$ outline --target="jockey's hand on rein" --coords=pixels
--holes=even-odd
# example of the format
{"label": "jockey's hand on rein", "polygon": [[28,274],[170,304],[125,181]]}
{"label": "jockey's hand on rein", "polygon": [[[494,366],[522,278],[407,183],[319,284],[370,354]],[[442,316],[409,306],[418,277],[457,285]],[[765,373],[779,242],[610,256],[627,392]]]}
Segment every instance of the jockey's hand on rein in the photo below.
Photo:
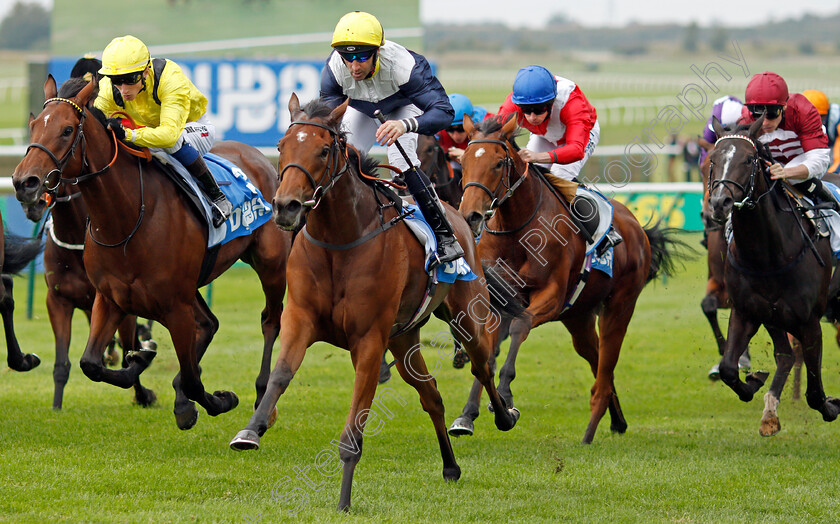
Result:
{"label": "jockey's hand on rein", "polygon": [[125,130],[121,123],[121,119],[117,118],[106,119],[106,130],[113,130],[117,138],[124,141],[126,138]]}

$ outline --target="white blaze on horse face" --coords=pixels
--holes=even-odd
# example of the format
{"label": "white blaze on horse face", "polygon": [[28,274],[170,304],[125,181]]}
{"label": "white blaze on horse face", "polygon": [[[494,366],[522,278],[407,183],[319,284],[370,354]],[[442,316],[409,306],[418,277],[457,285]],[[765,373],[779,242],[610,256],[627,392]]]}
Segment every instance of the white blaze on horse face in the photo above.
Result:
{"label": "white blaze on horse face", "polygon": [[48,126],[48,122],[50,118],[51,115],[48,114],[44,116],[44,126],[46,127]]}
{"label": "white blaze on horse face", "polygon": [[299,131],[296,136],[298,141],[300,142],[304,142],[306,140],[307,134],[305,131]]}
{"label": "white blaze on horse face", "polygon": [[474,156],[477,158],[481,157],[486,152],[484,148],[480,148],[476,151]]}
{"label": "white blaze on horse face", "polygon": [[728,148],[724,151],[722,155],[723,159],[722,172],[722,177],[728,173],[729,165],[734,155],[736,149],[735,144],[728,144]]}

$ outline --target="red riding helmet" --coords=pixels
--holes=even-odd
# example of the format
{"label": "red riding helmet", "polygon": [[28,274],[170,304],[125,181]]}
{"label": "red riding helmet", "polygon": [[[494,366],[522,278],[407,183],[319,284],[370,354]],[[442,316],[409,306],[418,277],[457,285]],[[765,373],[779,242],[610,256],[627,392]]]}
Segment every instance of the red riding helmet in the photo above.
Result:
{"label": "red riding helmet", "polygon": [[789,95],[787,84],[782,77],[775,73],[767,71],[762,73],[754,75],[746,88],[745,99],[745,105],[761,104],[774,105],[783,105],[787,102]]}

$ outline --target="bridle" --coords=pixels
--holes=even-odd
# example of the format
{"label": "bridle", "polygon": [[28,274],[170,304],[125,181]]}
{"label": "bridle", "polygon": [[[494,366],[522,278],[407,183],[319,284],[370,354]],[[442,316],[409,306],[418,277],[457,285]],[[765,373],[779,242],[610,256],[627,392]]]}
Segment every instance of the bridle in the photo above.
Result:
{"label": "bridle", "polygon": [[[327,130],[332,138],[326,166],[320,180],[316,180],[306,167],[297,163],[288,163],[279,171],[278,179],[282,181],[282,177],[286,170],[293,167],[298,169],[304,173],[314,190],[312,198],[303,203],[303,207],[317,208],[324,196],[348,169],[348,164],[345,151],[346,143],[336,130],[329,126],[320,123],[308,121],[294,121],[289,125],[289,129],[294,125],[306,125],[315,126]],[[344,166],[338,167],[341,157],[345,159]],[[287,128],[286,134],[290,133]]]}
{"label": "bridle", "polygon": [[[492,217],[496,209],[504,203],[524,181],[528,176],[528,168],[526,163],[526,168],[525,173],[521,174],[518,180],[511,185],[511,175],[515,169],[515,163],[511,155],[508,143],[505,141],[494,139],[479,139],[470,141],[467,146],[464,153],[474,144],[485,143],[495,144],[501,146],[505,153],[503,161],[502,159],[504,170],[496,187],[492,190],[479,182],[469,182],[463,185],[464,191],[469,187],[477,187],[486,193],[491,200],[490,208],[485,212],[485,219],[488,220]],[[499,194],[503,188],[507,190],[500,197]],[[540,206],[535,206],[535,214],[538,207]]]}
{"label": "bridle", "polygon": [[[83,130],[83,126],[87,115],[85,109],[70,99],[58,97],[54,97],[45,100],[43,107],[52,102],[66,103],[70,105],[79,113],[79,123],[76,128],[76,135],[69,149],[60,159],[47,147],[41,143],[33,142],[27,148],[24,158],[34,148],[45,152],[53,161],[56,167],[45,176],[43,185],[45,191],[51,198],[51,206],[57,202],[57,190],[61,183],[76,185],[106,172],[115,164],[119,153],[119,146],[116,134],[112,129],[111,133],[114,143],[114,155],[110,162],[101,169],[93,172],[84,173],[90,166],[86,155],[87,145]],[[113,244],[104,243],[96,239],[93,235],[88,216],[88,234],[94,242],[103,247],[116,247],[126,245],[138,230],[143,219],[145,210],[142,169],[141,165],[140,170],[140,190],[141,202],[139,216],[134,228],[124,240]],[[72,178],[64,178],[64,170],[80,145],[82,167],[79,176]],[[59,175],[54,184],[50,184],[50,178],[55,174]]]}
{"label": "bridle", "polygon": [[753,198],[756,186],[757,175],[763,172],[760,165],[761,160],[758,148],[753,140],[745,135],[734,134],[720,137],[715,143],[715,148],[721,141],[733,139],[742,140],[748,142],[753,147],[754,153],[750,158],[751,169],[747,184],[743,185],[735,181],[722,178],[713,180],[711,166],[709,177],[708,188],[710,196],[718,186],[723,186],[730,194],[734,199],[734,193],[730,186],[739,189],[744,196],[741,201],[733,204],[733,208],[751,210],[757,205],[758,201],[772,191],[776,184],[777,180],[772,181],[765,192]]}

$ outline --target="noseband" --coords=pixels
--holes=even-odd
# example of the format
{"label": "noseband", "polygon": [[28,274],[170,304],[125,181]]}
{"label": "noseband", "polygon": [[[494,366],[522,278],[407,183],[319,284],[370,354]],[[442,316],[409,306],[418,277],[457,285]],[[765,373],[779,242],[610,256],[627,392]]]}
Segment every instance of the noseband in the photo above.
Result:
{"label": "noseband", "polygon": [[[502,147],[505,153],[505,158],[503,159],[504,171],[495,189],[491,190],[486,186],[478,182],[468,182],[463,187],[464,190],[472,186],[477,187],[486,193],[490,197],[491,201],[490,207],[485,214],[485,218],[488,219],[492,217],[496,209],[504,203],[527,177],[528,173],[528,168],[512,186],[510,182],[511,174],[514,171],[515,163],[510,153],[509,144],[505,141],[493,139],[470,140],[464,153],[474,144],[483,143],[490,143],[498,145]],[[497,196],[502,187],[508,190],[500,197]]]}
{"label": "noseband", "polygon": [[771,192],[776,183],[776,179],[772,182],[766,191],[754,199],[753,194],[755,190],[757,174],[761,172],[760,157],[758,148],[753,140],[747,136],[735,134],[721,137],[715,142],[715,148],[722,140],[739,139],[748,142],[753,148],[755,152],[750,158],[751,170],[746,186],[732,180],[725,179],[713,180],[710,172],[708,188],[710,195],[719,186],[723,186],[734,198],[734,194],[730,185],[740,190],[744,197],[741,201],[733,204],[733,207],[737,209],[753,209],[761,198]]}
{"label": "noseband", "polygon": [[[290,163],[285,165],[279,173],[278,177],[282,182],[282,177],[286,170],[293,167],[298,169],[304,173],[314,190],[313,195],[311,199],[303,203],[304,207],[316,208],[319,204],[325,193],[329,190],[348,169],[348,163],[346,160],[346,155],[340,155],[345,149],[345,142],[339,136],[336,130],[326,125],[315,122],[307,121],[292,121],[289,128],[294,125],[307,125],[319,127],[328,131],[332,138],[327,164],[323,173],[317,182],[313,176],[303,165],[296,163]],[[345,158],[344,166],[340,168],[338,166],[341,156]],[[286,133],[289,134],[288,127]],[[325,186],[326,179],[328,182]]]}

